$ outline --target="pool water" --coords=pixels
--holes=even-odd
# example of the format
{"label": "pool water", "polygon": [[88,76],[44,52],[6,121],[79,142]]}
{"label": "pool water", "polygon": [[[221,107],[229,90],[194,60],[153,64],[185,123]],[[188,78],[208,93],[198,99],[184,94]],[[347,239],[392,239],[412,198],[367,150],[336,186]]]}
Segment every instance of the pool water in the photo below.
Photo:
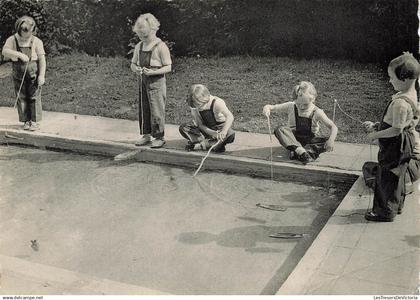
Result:
{"label": "pool water", "polygon": [[[0,145],[0,233],[0,254],[20,258],[28,261],[79,272],[97,277],[140,286],[173,294],[274,294],[296,265],[346,193],[342,189],[320,187],[287,182],[276,182],[243,176],[201,172],[196,178],[192,177],[194,170],[131,162],[116,162],[108,158],[88,156]],[[269,235],[277,233],[304,234],[301,238],[291,239],[273,238]],[[282,206],[286,211],[277,211],[256,207],[257,203]]]}

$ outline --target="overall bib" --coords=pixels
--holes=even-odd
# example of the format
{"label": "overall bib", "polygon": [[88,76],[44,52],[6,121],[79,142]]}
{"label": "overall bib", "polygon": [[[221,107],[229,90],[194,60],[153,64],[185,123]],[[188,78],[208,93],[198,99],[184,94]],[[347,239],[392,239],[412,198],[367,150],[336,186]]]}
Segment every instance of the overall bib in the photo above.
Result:
{"label": "overall bib", "polygon": [[[218,140],[201,131],[197,126],[189,124],[181,124],[179,128],[180,134],[185,138],[189,140],[189,142],[193,144],[201,142],[208,138],[208,146],[214,145]],[[203,125],[215,131],[222,130],[224,126],[224,122],[218,122],[215,117],[213,110],[216,99],[213,99],[209,109],[200,111],[199,112],[203,122]],[[235,133],[230,127],[225,138],[222,142],[221,142],[213,149],[215,152],[219,152],[225,150],[225,145],[234,141]]]}
{"label": "overall bib", "polygon": [[[141,135],[150,134],[155,138],[159,139],[163,139],[164,135],[165,115],[166,89],[166,80],[165,75],[157,75],[147,76],[142,74],[141,86],[139,86],[139,119],[140,133]],[[157,47],[159,43],[155,44],[150,51],[143,51],[143,43],[141,43],[139,49],[139,60],[138,64],[140,67],[155,68],[150,66],[152,52]]]}
{"label": "overall bib", "polygon": [[[25,122],[29,121],[38,122],[42,120],[42,107],[40,93],[40,89],[37,82],[38,76],[38,61],[32,61],[32,55],[33,37],[29,47],[20,47],[16,37],[15,38],[16,50],[27,55],[30,59],[28,63],[24,63],[20,60],[12,63],[12,70],[14,86],[16,96],[19,94],[17,105],[18,113],[20,122]],[[18,92],[23,80],[22,89]],[[28,64],[26,74],[25,72],[26,64]]]}
{"label": "overall bib", "polygon": [[302,117],[298,115],[298,110],[296,104],[294,107],[294,112],[296,127],[294,130],[287,126],[279,127],[275,129],[274,133],[281,145],[290,151],[295,151],[299,147],[304,147],[309,154],[315,159],[321,154],[319,153],[325,152],[325,145],[327,138],[321,137],[316,137],[312,131],[312,121],[316,108],[314,110],[309,117]]}

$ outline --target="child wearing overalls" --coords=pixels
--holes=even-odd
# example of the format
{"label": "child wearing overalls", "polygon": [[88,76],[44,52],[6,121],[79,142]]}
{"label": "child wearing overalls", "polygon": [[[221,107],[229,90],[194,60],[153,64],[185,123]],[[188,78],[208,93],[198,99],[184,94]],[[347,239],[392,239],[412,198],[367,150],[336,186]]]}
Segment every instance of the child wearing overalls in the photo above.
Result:
{"label": "child wearing overalls", "polygon": [[190,107],[193,120],[193,124],[181,124],[179,130],[181,135],[188,140],[186,150],[206,150],[213,146],[213,152],[224,152],[226,144],[234,142],[235,134],[231,127],[233,123],[234,117],[221,98],[211,95],[206,86],[199,84],[195,84],[190,87],[187,99],[187,103]]}
{"label": "child wearing overalls", "polygon": [[420,73],[420,66],[416,59],[410,53],[405,53],[391,61],[388,67],[388,73],[392,86],[397,92],[388,103],[384,111],[381,122],[375,123],[369,121],[363,122],[368,133],[367,138],[371,141],[378,139],[379,146],[378,159],[378,165],[376,171],[373,209],[365,214],[365,218],[370,221],[385,222],[392,222],[397,214],[401,215],[406,193],[405,188],[408,180],[415,181],[420,177],[419,170],[419,153],[416,153],[416,145],[418,145],[418,132],[415,131],[415,127],[418,123],[419,111],[415,82],[418,78]]}
{"label": "child wearing overalls", "polygon": [[[271,111],[287,113],[288,117],[287,126],[282,126],[278,127],[273,131],[282,146],[289,150],[291,160],[296,158],[304,164],[314,160],[323,152],[328,151],[332,151],[337,134],[337,127],[326,115],[320,108],[316,107],[313,103],[317,97],[317,93],[314,86],[309,82],[303,81],[294,87],[292,97],[294,101],[281,104],[271,105],[265,105],[263,109],[263,113],[266,117],[270,116]],[[330,136],[326,137],[320,136],[319,132],[320,122],[330,129]]]}
{"label": "child wearing overalls", "polygon": [[165,43],[160,39],[156,37],[156,33],[161,23],[150,13],[140,15],[135,24],[133,30],[139,37],[141,41],[135,46],[134,53],[131,63],[131,70],[140,76],[139,79],[139,123],[141,138],[136,143],[137,146],[142,146],[151,143],[151,148],[161,148],[165,143],[164,136],[165,114],[166,90],[166,81],[165,74],[171,72],[171,67],[172,63],[169,49]]}
{"label": "child wearing overalls", "polygon": [[35,30],[36,26],[34,19],[28,16],[23,16],[16,21],[15,26],[16,33],[7,39],[2,51],[3,56],[12,60],[13,75],[14,87],[17,98],[17,105],[19,121],[24,123],[23,129],[33,131],[39,129],[39,123],[42,118],[41,87],[45,82],[46,63],[44,47],[42,41],[33,34]]}

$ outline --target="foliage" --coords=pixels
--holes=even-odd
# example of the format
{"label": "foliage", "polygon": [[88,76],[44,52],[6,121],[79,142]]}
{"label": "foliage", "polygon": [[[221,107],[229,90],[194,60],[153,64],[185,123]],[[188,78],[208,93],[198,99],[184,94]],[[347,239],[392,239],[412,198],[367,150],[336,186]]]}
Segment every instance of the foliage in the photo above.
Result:
{"label": "foliage", "polygon": [[22,14],[30,14],[37,20],[40,30],[39,35],[43,37],[50,53],[66,52],[72,49],[94,55],[107,56],[126,55],[138,40],[132,31],[132,25],[140,13],[152,12],[162,23],[158,35],[169,44],[172,53],[176,56],[221,56],[234,55],[285,56],[309,58],[323,57],[355,59],[361,61],[385,62],[405,50],[418,53],[418,40],[417,33],[418,21],[417,16],[418,0],[266,0],[262,1],[248,0],[171,0],[145,0],[139,1],[119,0],[0,0],[0,46],[12,32],[15,19]]}

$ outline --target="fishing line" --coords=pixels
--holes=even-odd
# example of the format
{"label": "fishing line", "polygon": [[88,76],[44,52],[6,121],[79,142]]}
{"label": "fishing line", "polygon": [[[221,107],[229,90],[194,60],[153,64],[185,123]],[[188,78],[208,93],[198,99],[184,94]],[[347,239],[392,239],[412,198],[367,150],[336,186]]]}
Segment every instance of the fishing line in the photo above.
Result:
{"label": "fishing line", "polygon": [[337,106],[341,112],[351,119],[361,124],[365,123],[359,120],[360,119],[355,118],[344,111],[341,107],[336,99],[334,99],[334,118],[335,116],[335,106]]}
{"label": "fishing line", "polygon": [[144,109],[143,104],[143,79],[142,70],[141,73],[138,77],[138,81],[140,82],[140,97],[141,115],[141,134],[144,135],[144,112],[143,114]]}
{"label": "fishing line", "polygon": [[[25,78],[27,71],[29,63],[30,62],[26,62],[24,72],[21,81],[19,89],[17,93],[13,108],[14,109],[16,109],[17,105],[17,102],[20,96],[21,90],[24,83]],[[24,139],[22,138],[15,137],[13,136],[8,134],[8,124],[6,124],[6,130],[5,134],[6,140],[6,145],[9,146],[7,139],[7,138],[16,139]]]}
{"label": "fishing line", "polygon": [[267,115],[267,119],[268,129],[270,141],[270,169],[271,181],[271,185],[273,185],[273,151],[272,139],[271,126],[270,117],[271,116]]}
{"label": "fishing line", "polygon": [[[337,106],[341,112],[348,117],[353,120],[361,124],[365,123],[353,117],[344,111],[341,107],[336,99],[333,99],[334,103],[333,112],[333,123],[335,123],[336,109]],[[373,194],[372,193],[371,188],[367,187],[368,191],[368,197],[369,203],[365,213],[367,213],[368,212],[373,198]],[[370,157],[370,161],[374,160],[373,159],[373,146],[371,142],[369,145]],[[342,217],[348,217],[354,215],[363,215],[365,214],[357,213],[352,213],[351,214],[341,215],[338,216]],[[329,183],[329,175],[330,177],[329,172],[328,175],[328,185]],[[364,190],[365,192],[366,190],[366,186]]]}
{"label": "fishing line", "polygon": [[210,153],[213,149],[215,147],[222,141],[220,140],[215,143],[215,144],[210,147],[207,153],[202,160],[198,168],[193,175],[193,177],[195,177],[201,169],[205,161],[210,154]]}

